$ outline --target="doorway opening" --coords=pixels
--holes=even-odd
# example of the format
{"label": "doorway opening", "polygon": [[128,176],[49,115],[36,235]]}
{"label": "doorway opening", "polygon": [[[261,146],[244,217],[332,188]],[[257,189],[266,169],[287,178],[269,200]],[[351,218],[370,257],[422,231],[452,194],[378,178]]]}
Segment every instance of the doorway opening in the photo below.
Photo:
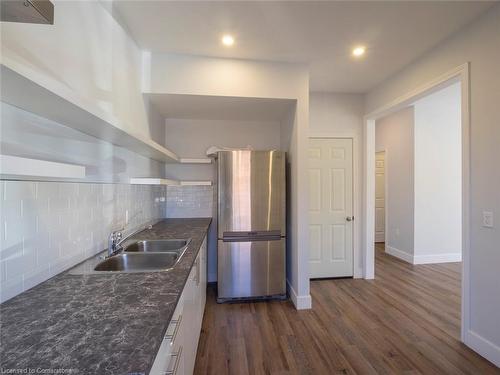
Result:
{"label": "doorway opening", "polygon": [[375,243],[381,246],[383,242],[385,252],[411,264],[433,264],[462,262],[462,197],[461,186],[462,152],[461,129],[461,95],[460,82],[454,82],[448,86],[419,99],[402,109],[376,120],[375,133],[376,152],[375,161]]}
{"label": "doorway opening", "polygon": [[[364,277],[370,279],[375,277],[376,248],[384,254],[389,253],[408,263],[415,264],[453,262],[462,261],[458,268],[461,279],[458,290],[460,298],[460,338],[464,342],[464,332],[468,331],[469,281],[468,269],[469,263],[469,187],[470,183],[469,164],[469,65],[465,64],[365,116],[365,166],[364,170],[365,186],[363,249]],[[446,141],[445,127],[439,126],[446,122],[450,111],[442,108],[443,104],[431,106],[428,102],[447,90],[458,93],[455,103],[459,123],[453,136],[456,141],[448,153],[441,153],[440,148]],[[377,126],[388,121],[387,127],[402,131],[393,124],[404,120],[405,116],[414,120],[414,126],[402,137],[408,142],[406,147],[396,141],[394,151],[377,142]],[[384,243],[376,241],[377,199],[381,194],[377,181],[377,151],[385,151],[384,168]],[[415,159],[408,163],[400,156],[408,153]],[[453,241],[446,243],[446,233],[453,233]],[[443,167],[444,163],[456,162],[452,167]],[[382,225],[378,223],[377,229],[381,232]]]}

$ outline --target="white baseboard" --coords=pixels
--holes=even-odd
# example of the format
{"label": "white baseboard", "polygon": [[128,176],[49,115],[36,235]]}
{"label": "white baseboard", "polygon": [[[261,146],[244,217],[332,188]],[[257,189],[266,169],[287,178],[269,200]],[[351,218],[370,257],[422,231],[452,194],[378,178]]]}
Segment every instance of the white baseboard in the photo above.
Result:
{"label": "white baseboard", "polygon": [[293,303],[297,310],[311,309],[312,307],[312,302],[310,294],[308,295],[299,296],[287,279],[287,286],[288,292]]}
{"label": "white baseboard", "polygon": [[396,248],[389,246],[386,244],[385,248],[385,252],[391,255],[409,263],[413,264],[413,255],[405,252]]}
{"label": "white baseboard", "polygon": [[363,268],[359,266],[355,266],[354,269],[353,274],[353,278],[363,278]]}
{"label": "white baseboard", "polygon": [[462,262],[462,253],[445,253],[443,254],[420,255],[413,256],[413,264],[430,264],[439,263],[458,262]]}
{"label": "white baseboard", "polygon": [[498,367],[500,367],[500,347],[491,342],[474,332],[469,330],[465,336],[465,344],[482,356],[494,364]]}
{"label": "white baseboard", "polygon": [[409,254],[403,251],[393,247],[386,245],[385,248],[385,252],[400,259],[409,263],[417,265],[424,264],[432,264],[454,262],[462,262],[462,257],[461,253],[451,253],[437,254],[421,255],[417,255]]}

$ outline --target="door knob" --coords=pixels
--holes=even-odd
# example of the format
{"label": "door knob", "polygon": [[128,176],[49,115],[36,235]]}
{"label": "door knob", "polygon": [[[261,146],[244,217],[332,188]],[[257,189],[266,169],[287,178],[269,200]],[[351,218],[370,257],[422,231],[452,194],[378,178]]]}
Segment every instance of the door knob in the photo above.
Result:
{"label": "door knob", "polygon": [[346,216],[346,221],[348,221],[349,222],[354,220],[354,216],[348,216],[347,218]]}

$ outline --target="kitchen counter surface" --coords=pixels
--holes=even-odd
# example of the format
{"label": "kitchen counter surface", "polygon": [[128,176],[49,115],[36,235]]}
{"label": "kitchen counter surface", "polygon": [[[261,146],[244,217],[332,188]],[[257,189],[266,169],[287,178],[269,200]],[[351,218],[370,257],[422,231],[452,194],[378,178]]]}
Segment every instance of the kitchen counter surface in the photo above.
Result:
{"label": "kitchen counter surface", "polygon": [[179,298],[212,219],[198,219],[165,219],[154,225],[152,229],[143,231],[132,237],[139,239],[191,238],[192,240],[178,264],[171,270],[166,272],[75,275],[63,273],[7,301],[0,305],[0,369],[60,369],[60,374],[139,374],[148,373],[154,361]]}

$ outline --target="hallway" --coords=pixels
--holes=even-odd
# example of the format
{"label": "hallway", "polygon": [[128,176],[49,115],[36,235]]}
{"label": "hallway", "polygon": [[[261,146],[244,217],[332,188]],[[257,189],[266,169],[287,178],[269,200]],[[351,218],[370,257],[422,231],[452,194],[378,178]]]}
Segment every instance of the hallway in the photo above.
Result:
{"label": "hallway", "polygon": [[209,287],[203,326],[198,349],[195,374],[394,374],[500,374],[500,370],[459,342],[460,332],[460,263],[413,266],[383,252],[383,245],[376,245],[376,279],[368,281],[359,279],[320,280],[311,282],[312,310],[296,311],[290,302],[222,304],[215,304],[215,288]]}

